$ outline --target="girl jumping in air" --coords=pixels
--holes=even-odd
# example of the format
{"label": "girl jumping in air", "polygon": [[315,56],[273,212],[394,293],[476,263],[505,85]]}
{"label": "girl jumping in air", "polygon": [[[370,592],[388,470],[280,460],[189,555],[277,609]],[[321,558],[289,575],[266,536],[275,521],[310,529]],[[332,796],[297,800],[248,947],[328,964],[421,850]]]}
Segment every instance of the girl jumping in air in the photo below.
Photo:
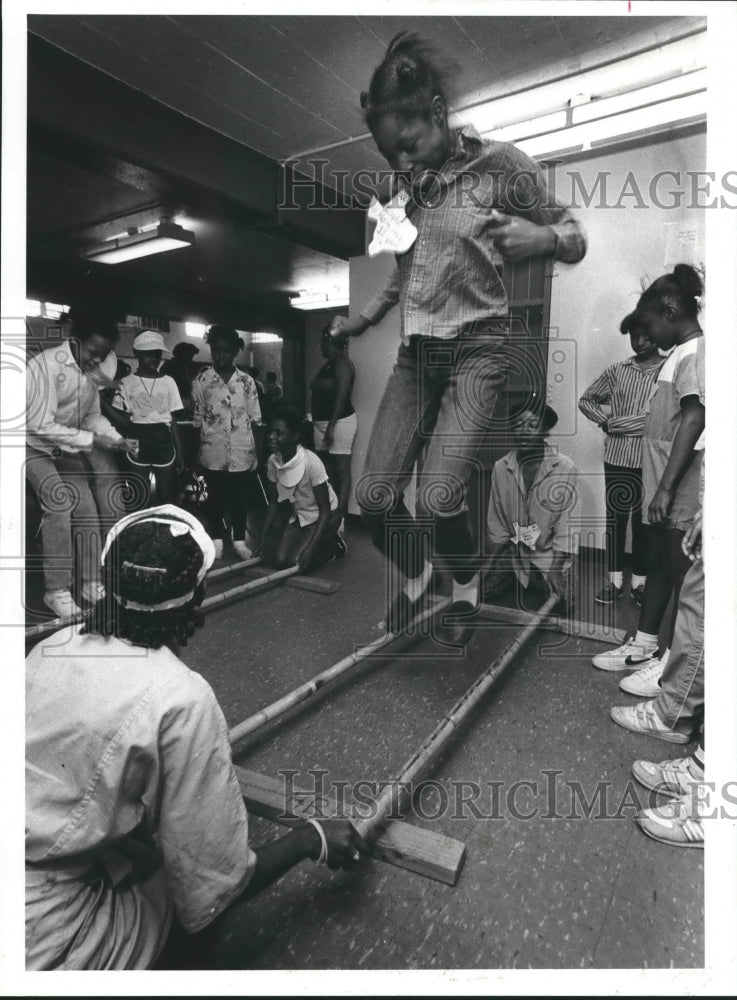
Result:
{"label": "girl jumping in air", "polygon": [[[467,485],[513,359],[506,293],[493,262],[495,249],[511,262],[539,255],[576,263],[585,253],[585,237],[569,212],[550,197],[543,177],[533,160],[509,144],[482,140],[472,126],[452,129],[448,121],[447,79],[436,54],[421,38],[403,33],[394,38],[361,98],[365,119],[378,148],[395,173],[395,186],[417,235],[409,249],[396,255],[397,266],[385,289],[351,318],[334,317],[331,333],[360,335],[398,303],[401,317],[401,341],[396,364],[385,391],[372,432],[363,476],[356,485],[356,498],[375,545],[392,558],[407,580],[388,608],[387,629],[400,632],[420,612],[435,566],[452,572],[453,600],[438,623],[445,642],[467,643],[479,597],[479,558],[467,506]],[[425,453],[416,498],[416,521],[409,513],[402,498],[422,449]]]}

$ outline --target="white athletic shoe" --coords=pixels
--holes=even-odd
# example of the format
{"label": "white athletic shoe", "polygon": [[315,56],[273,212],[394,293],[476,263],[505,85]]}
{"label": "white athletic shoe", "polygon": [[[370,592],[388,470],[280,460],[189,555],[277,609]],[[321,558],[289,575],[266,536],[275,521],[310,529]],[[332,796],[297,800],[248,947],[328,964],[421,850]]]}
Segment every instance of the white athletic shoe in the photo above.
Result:
{"label": "white athletic shoe", "polygon": [[213,543],[215,551],[215,558],[219,560],[223,559],[223,552],[224,544],[222,539],[213,539]]}
{"label": "white athletic shoe", "polygon": [[81,593],[84,600],[94,604],[103,599],[106,594],[105,586],[99,581],[88,581],[82,585]]}
{"label": "white athletic shoe", "polygon": [[594,666],[605,671],[638,670],[647,665],[657,654],[657,648],[636,643],[634,637],[625,641],[623,645],[614,649],[607,650],[594,656],[592,662]]}
{"label": "white athletic shoe", "polygon": [[670,795],[682,795],[692,791],[695,784],[703,781],[703,770],[693,758],[687,757],[657,763],[641,760],[634,761],[631,772],[641,785],[650,790],[658,793]]}
{"label": "white athletic shoe", "polygon": [[678,847],[704,848],[704,836],[702,820],[701,800],[695,790],[691,793],[682,795],[659,807],[643,810],[636,818],[639,826],[647,835],[663,843]]}
{"label": "white athletic shoe", "polygon": [[665,669],[665,664],[659,657],[653,657],[647,665],[621,680],[619,684],[620,689],[626,693],[640,697],[649,698],[657,697],[661,691],[659,681]]}
{"label": "white athletic shoe", "polygon": [[688,734],[676,731],[666,726],[660,719],[654,709],[654,701],[645,701],[633,706],[616,706],[611,708],[610,715],[613,721],[624,728],[636,733],[656,737],[668,742],[683,744],[688,743],[691,738]]}
{"label": "white athletic shoe", "polygon": [[82,615],[82,610],[75,602],[70,591],[66,589],[57,589],[59,590],[47,591],[44,595],[44,602],[48,608],[54,612],[58,618],[63,618],[79,615]]}
{"label": "white athletic shoe", "polygon": [[234,550],[241,560],[247,560],[253,558],[253,553],[244,540],[233,540],[233,546]]}

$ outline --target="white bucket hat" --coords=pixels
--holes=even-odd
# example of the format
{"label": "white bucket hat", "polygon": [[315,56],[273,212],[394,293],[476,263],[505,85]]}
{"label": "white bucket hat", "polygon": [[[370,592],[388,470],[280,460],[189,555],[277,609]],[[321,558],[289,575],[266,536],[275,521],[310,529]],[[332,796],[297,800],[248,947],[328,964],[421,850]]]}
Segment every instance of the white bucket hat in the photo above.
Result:
{"label": "white bucket hat", "polygon": [[159,350],[167,354],[171,353],[166,347],[165,343],[162,337],[158,332],[150,330],[144,330],[133,340],[132,349],[135,351],[150,351]]}

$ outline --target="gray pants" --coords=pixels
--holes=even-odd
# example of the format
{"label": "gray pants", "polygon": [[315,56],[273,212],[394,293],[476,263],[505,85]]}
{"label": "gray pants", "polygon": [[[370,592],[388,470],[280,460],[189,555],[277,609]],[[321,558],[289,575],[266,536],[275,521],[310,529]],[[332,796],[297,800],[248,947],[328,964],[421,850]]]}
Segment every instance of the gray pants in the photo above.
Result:
{"label": "gray pants", "polygon": [[669,728],[691,733],[702,720],[704,703],[704,568],[702,559],[697,559],[692,563],[685,576],[681,589],[672,644],[668,661],[660,681],[661,692],[655,701],[654,708],[661,721]]}
{"label": "gray pants", "polygon": [[[71,588],[75,568],[81,582],[100,580],[100,561],[102,534],[98,505],[90,485],[91,467],[82,454],[64,454],[53,456],[27,447],[25,473],[27,481],[36,495],[42,510],[41,528],[44,562],[44,575],[46,591]],[[112,469],[110,479],[100,478],[95,483],[97,495],[102,499],[101,508],[106,529],[122,515],[116,511],[115,491],[112,486]]]}
{"label": "gray pants", "polygon": [[[413,337],[411,344],[400,346],[397,361],[381,401],[369,443],[364,472],[356,486],[356,499],[373,541],[410,578],[420,575],[425,557],[424,536],[432,535],[430,558],[463,582],[473,571],[459,572],[478,560],[468,517],[467,486],[492,424],[497,396],[505,384],[511,361],[509,349],[503,337],[490,336],[485,338],[463,337],[447,341]],[[404,505],[403,495],[423,450],[422,467],[418,477],[415,520]]]}

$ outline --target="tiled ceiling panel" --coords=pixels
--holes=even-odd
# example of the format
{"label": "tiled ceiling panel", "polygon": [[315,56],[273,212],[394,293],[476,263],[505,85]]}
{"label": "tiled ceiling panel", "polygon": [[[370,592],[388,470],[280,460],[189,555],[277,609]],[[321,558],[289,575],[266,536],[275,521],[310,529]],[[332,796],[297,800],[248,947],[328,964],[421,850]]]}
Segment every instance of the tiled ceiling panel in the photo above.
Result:
{"label": "tiled ceiling panel", "polygon": [[[704,26],[703,17],[483,17],[165,16],[32,16],[28,18],[30,30],[83,60],[190,117],[273,158],[281,159],[365,133],[359,110],[359,96],[392,35],[403,29],[421,32],[458,63],[456,100],[460,106],[547,82],[689,34]],[[379,158],[362,147],[363,166]]]}

